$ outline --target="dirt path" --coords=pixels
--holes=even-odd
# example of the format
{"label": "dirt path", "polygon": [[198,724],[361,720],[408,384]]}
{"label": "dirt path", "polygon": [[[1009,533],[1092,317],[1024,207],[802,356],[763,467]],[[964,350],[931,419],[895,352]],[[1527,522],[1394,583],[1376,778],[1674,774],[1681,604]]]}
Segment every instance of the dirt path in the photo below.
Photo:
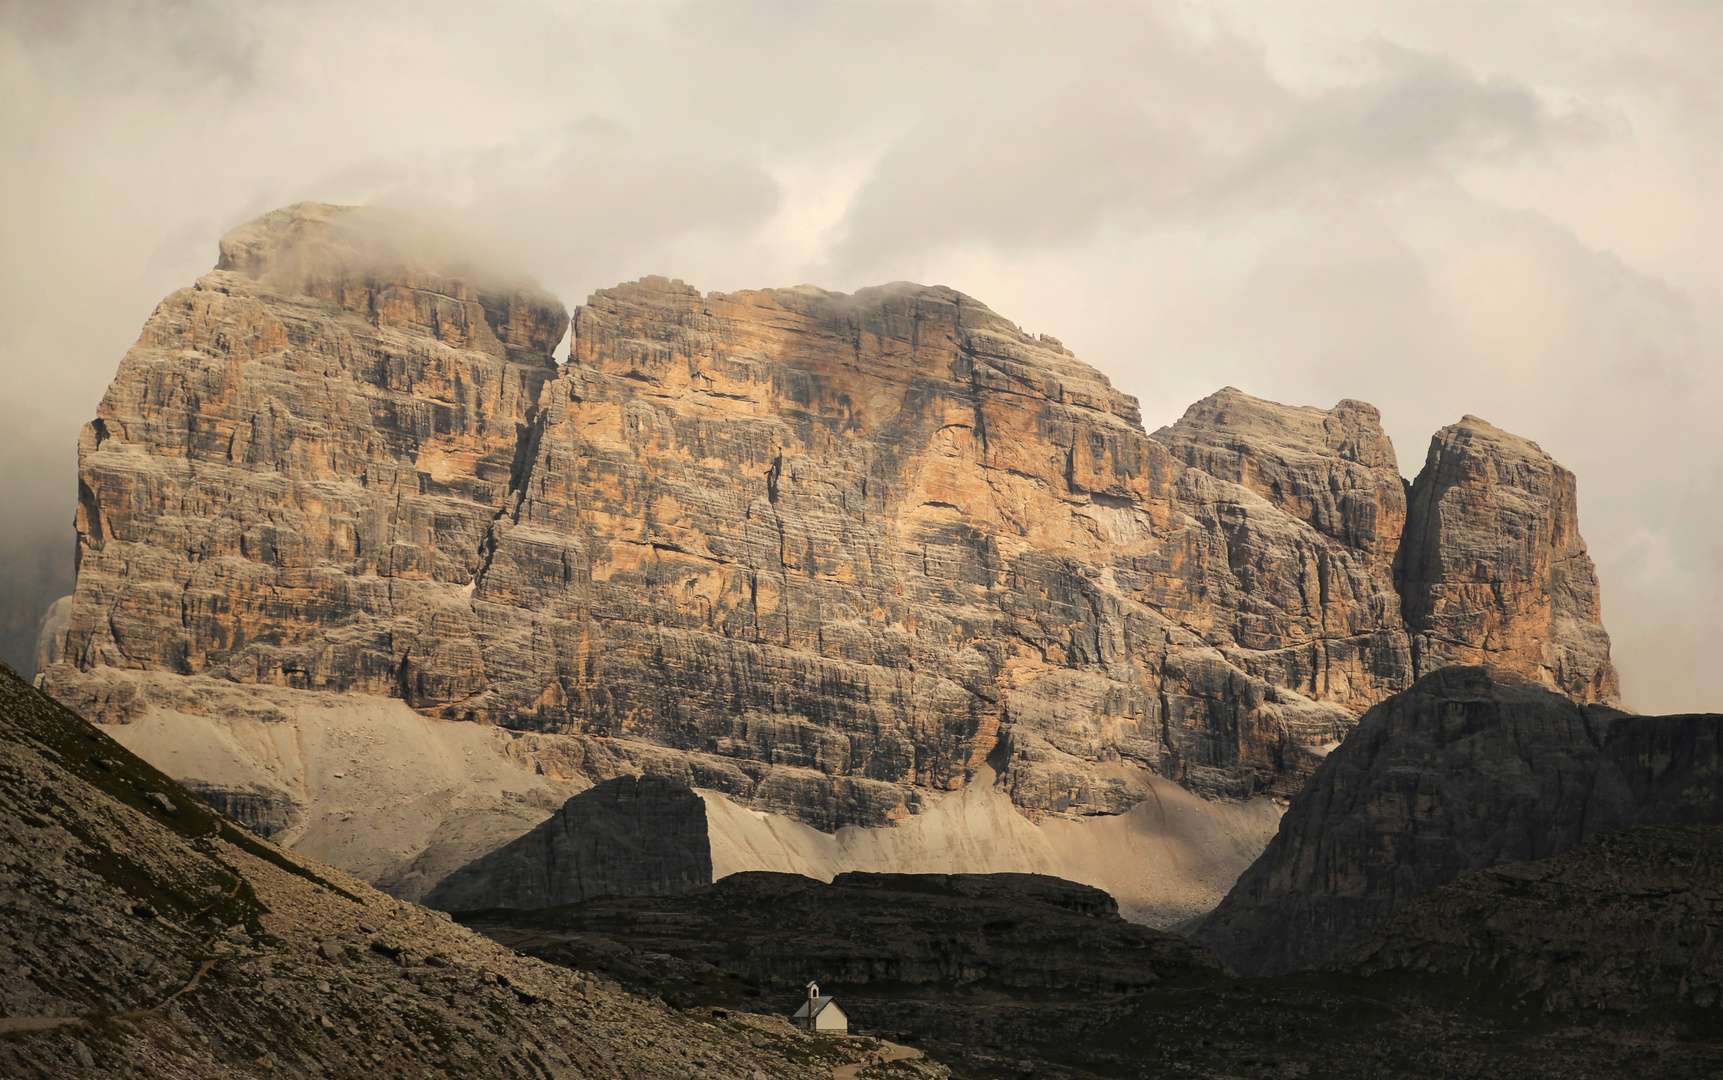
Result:
{"label": "dirt path", "polygon": [[833,1080],[856,1080],[861,1070],[875,1064],[908,1059],[920,1058],[924,1055],[920,1050],[881,1040],[883,1050],[871,1060],[858,1064],[834,1066],[832,1070]]}
{"label": "dirt path", "polygon": [[127,1018],[140,1017],[147,1014],[159,1013],[179,997],[196,989],[204,975],[208,973],[217,963],[219,959],[207,959],[202,962],[187,984],[153,1007],[125,1014]]}
{"label": "dirt path", "polygon": [[[0,1018],[0,1034],[18,1032],[48,1030],[65,1025],[83,1023],[88,1017],[22,1017]],[[158,1014],[179,997],[196,989],[204,976],[214,967],[219,959],[208,959],[203,961],[187,983],[155,1006],[131,1011],[120,1015],[122,1019],[135,1020],[153,1014]]]}

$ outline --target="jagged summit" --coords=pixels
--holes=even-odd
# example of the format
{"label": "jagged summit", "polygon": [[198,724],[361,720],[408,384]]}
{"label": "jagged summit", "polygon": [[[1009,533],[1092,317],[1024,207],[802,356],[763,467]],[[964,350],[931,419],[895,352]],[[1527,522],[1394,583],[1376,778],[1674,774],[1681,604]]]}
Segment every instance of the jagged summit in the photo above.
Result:
{"label": "jagged summit", "polygon": [[[638,378],[676,377],[653,367],[675,356],[687,361],[715,353],[771,359],[799,370],[804,377],[877,380],[888,385],[937,375],[966,341],[972,354],[1025,393],[1101,412],[1141,431],[1137,400],[1114,389],[1106,376],[1078,359],[1053,339],[1032,337],[976,299],[950,288],[901,281],[844,294],[809,286],[707,294],[679,280],[649,277],[595,292],[575,313],[574,341],[589,348],[585,355],[571,348],[571,357],[607,370],[619,362],[646,361],[630,368]],[[643,339],[617,338],[617,325],[646,332]],[[701,334],[740,330],[735,340],[706,340]],[[865,424],[875,414],[856,409],[845,417]],[[793,352],[775,355],[773,345],[794,343]],[[802,340],[774,341],[774,333],[798,335]],[[948,354],[929,368],[930,354],[942,350]]]}
{"label": "jagged summit", "polygon": [[484,294],[510,294],[544,308],[561,308],[561,303],[540,288],[529,276],[506,266],[479,241],[433,221],[388,208],[301,202],[263,215],[226,233],[220,240],[216,270],[267,283],[285,292],[301,291],[352,306],[339,292],[360,282],[407,284],[420,290],[445,290],[460,299],[472,299]]}
{"label": "jagged summit", "polygon": [[1420,674],[1451,664],[1486,664],[1522,672],[1580,702],[1616,703],[1620,686],[1609,656],[1609,636],[1602,626],[1600,587],[1578,527],[1576,478],[1534,443],[1470,415],[1434,435],[1424,466],[1408,492],[1409,517],[1398,566],[1405,617],[1412,629],[1415,662]]}
{"label": "jagged summit", "polygon": [[357,254],[359,232],[376,219],[376,212],[367,208],[306,201],[272,211],[229,231],[220,240],[216,271],[233,271],[255,279],[264,276],[281,260],[308,249],[321,249],[333,252],[344,248]]}
{"label": "jagged summit", "polygon": [[1329,410],[1281,405],[1227,387],[1192,405],[1181,419],[1153,434],[1187,465],[1245,489],[1354,553],[1368,582],[1359,588],[1374,630],[1395,636],[1366,666],[1387,677],[1391,686],[1403,686],[1411,659],[1400,651],[1398,635],[1403,629],[1392,568],[1407,515],[1406,497],[1394,450],[1375,407],[1346,398]]}
{"label": "jagged summit", "polygon": [[[561,304],[533,288],[473,283],[453,263],[349,257],[370,250],[371,211],[300,204],[234,231],[217,270],[162,303],[123,362],[80,446],[79,575],[63,655],[44,683],[91,718],[141,722],[137,738],[224,748],[199,758],[207,791],[230,784],[360,864],[316,809],[348,798],[329,774],[365,759],[317,739],[278,753],[257,716],[344,732],[332,702],[393,725],[476,720],[498,737],[488,759],[525,767],[537,818],[593,781],[649,771],[827,834],[846,824],[885,828],[989,775],[1025,814],[1082,820],[1125,814],[1170,780],[1210,800],[1291,795],[1363,711],[1437,663],[1476,656],[1602,701],[1614,694],[1594,582],[1560,475],[1507,444],[1456,442],[1440,461],[1501,460],[1503,473],[1443,465],[1408,498],[1374,408],[1346,400],[1330,410],[1293,409],[1225,389],[1150,437],[1135,402],[1051,337],[1034,337],[954,289],[897,283],[844,295],[806,287],[720,294],[655,277],[599,291],[573,313],[568,364],[550,358],[567,325]],[[453,794],[399,808],[416,825],[364,852],[364,866],[410,861],[429,844],[482,843],[450,816],[471,811],[523,828],[521,802],[481,809]],[[1494,562],[1529,593],[1489,609],[1473,571]],[[1254,832],[1231,854],[1187,853],[1202,873],[1236,873],[1265,838]],[[378,740],[443,791],[405,733]],[[447,851],[438,866],[484,853]]]}

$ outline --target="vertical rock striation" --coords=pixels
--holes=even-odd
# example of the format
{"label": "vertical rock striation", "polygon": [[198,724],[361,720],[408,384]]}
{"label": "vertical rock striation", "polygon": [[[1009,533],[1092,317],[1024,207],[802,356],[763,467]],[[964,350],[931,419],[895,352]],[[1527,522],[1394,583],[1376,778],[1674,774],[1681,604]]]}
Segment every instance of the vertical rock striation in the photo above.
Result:
{"label": "vertical rock striation", "polygon": [[526,483],[493,534],[491,560],[474,597],[492,683],[448,712],[508,724],[652,740],[728,763],[727,793],[828,826],[887,821],[915,807],[917,788],[957,788],[990,755],[1020,806],[1058,812],[1117,813],[1147,794],[1133,775],[1161,772],[1211,796],[1293,790],[1313,759],[1299,748],[1338,740],[1362,708],[1411,677],[1389,564],[1402,510],[1391,450],[1368,409],[1345,410],[1341,433],[1309,455],[1362,475],[1381,512],[1347,501],[1343,519],[1295,516],[1245,485],[1190,467],[1139,427],[1136,404],[1050,339],[1033,339],[975,301],[949,290],[901,284],[840,296],[812,288],[707,296],[677,282],[653,279],[601,292],[575,314],[570,363],[548,390]]}
{"label": "vertical rock striation", "polygon": [[1578,528],[1576,478],[1533,443],[1469,415],[1434,435],[1425,465],[1411,488],[1400,565],[1403,604],[1419,675],[1450,664],[1485,664],[1520,672],[1580,702],[1615,703],[1620,690],[1601,620],[1600,594],[1595,571]]}
{"label": "vertical rock striation", "polygon": [[[381,212],[303,204],[262,217],[225,237],[217,269],[162,303],[122,365],[80,447],[79,575],[60,660],[43,685],[90,717],[115,721],[228,712],[210,686],[397,697],[425,718],[482,722],[516,732],[509,752],[535,774],[578,783],[650,770],[820,828],[891,825],[988,768],[1028,814],[1116,815],[1151,797],[1154,776],[1211,799],[1293,794],[1365,710],[1436,664],[1481,658],[1593,702],[1614,699],[1595,581],[1574,526],[1572,478],[1531,445],[1469,420],[1443,432],[1410,501],[1375,409],[1347,400],[1330,410],[1282,407],[1226,388],[1151,437],[1133,400],[1051,338],[1032,336],[960,292],[902,283],[841,295],[809,287],[721,295],[656,277],[598,292],[574,314],[568,364],[550,358],[568,322],[558,301]],[[233,739],[260,767],[197,779],[238,808],[285,757],[261,729]]]}
{"label": "vertical rock striation", "polygon": [[79,573],[65,650],[86,679],[71,698],[104,719],[125,717],[129,686],[101,684],[107,670],[145,669],[311,689],[398,695],[420,707],[465,697],[486,683],[469,601],[488,527],[504,503],[540,389],[555,373],[550,354],[567,322],[555,298],[470,267],[452,267],[405,223],[373,211],[302,204],[264,216],[224,237],[217,269],[159,304],[80,439]]}
{"label": "vertical rock striation", "polygon": [[[1240,645],[1230,657],[1279,685],[1292,685],[1313,697],[1362,708],[1406,686],[1412,679],[1412,661],[1392,569],[1406,517],[1405,493],[1394,452],[1374,406],[1346,399],[1330,410],[1286,406],[1256,398],[1229,387],[1193,405],[1179,421],[1154,435],[1191,469],[1192,493],[1185,501],[1195,515],[1212,515],[1216,528],[1228,533],[1229,551],[1260,551],[1258,558],[1282,572],[1266,579],[1256,567],[1242,566],[1232,636]],[[1315,537],[1300,530],[1290,542],[1263,542],[1272,536],[1236,489],[1201,490],[1207,476],[1241,488],[1314,531]],[[1265,596],[1277,602],[1266,610],[1252,601]]]}

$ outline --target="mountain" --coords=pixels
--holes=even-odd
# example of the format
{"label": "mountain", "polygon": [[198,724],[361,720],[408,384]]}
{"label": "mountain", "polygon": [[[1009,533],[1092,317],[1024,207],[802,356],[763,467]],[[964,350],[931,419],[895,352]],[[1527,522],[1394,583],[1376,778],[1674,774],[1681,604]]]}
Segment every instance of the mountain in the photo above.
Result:
{"label": "mountain", "polygon": [[[224,237],[217,269],[157,307],[81,439],[78,584],[42,686],[164,767],[292,846],[415,896],[448,872],[522,834],[591,783],[648,772],[685,782],[739,827],[715,832],[714,866],[788,870],[822,839],[976,809],[964,796],[980,781],[1036,829],[1027,845],[1097,853],[1073,874],[1116,891],[1134,916],[1170,922],[1205,909],[1267,842],[1276,813],[1367,709],[1452,658],[1488,661],[1588,703],[1615,700],[1594,575],[1576,529],[1573,478],[1531,444],[1469,419],[1439,434],[1410,498],[1373,407],[1292,408],[1223,389],[1151,437],[1134,401],[1050,337],[1033,337],[963,293],[904,282],[842,295],[807,286],[719,295],[656,277],[598,292],[569,319],[556,299],[426,228],[374,210],[301,204],[262,217]],[[1001,870],[986,846],[1020,830],[988,811],[928,840],[949,870]],[[1123,831],[1175,856],[1125,883],[1103,839]],[[1165,808],[1176,784],[1202,818],[1175,826]],[[552,358],[566,328],[569,362]]]}
{"label": "mountain", "polygon": [[1484,665],[1525,675],[1581,703],[1615,703],[1620,693],[1601,619],[1598,580],[1578,530],[1576,479],[1534,444],[1469,415],[1434,435],[1425,464],[1409,491],[1408,521],[1397,565],[1416,669],[1420,676],[1449,665]]}
{"label": "mountain", "polygon": [[415,905],[396,900],[347,875],[261,840],[0,665],[0,1063],[0,1075],[23,1077],[207,1078],[513,1077],[560,1080],[718,1075],[814,1080],[867,1051],[803,1037],[781,1021],[761,1016],[692,1017],[625,993],[612,982],[523,958]]}
{"label": "mountain", "polygon": [[1273,840],[1217,908],[1191,930],[1231,966],[1249,974],[1282,972],[1325,962],[1366,938],[1377,926],[1419,894],[1494,865],[1555,857],[1594,833],[1638,825],[1689,823],[1723,825],[1723,715],[1633,716],[1600,705],[1582,705],[1519,676],[1483,667],[1450,667],[1436,672],[1372,709],[1292,801]]}

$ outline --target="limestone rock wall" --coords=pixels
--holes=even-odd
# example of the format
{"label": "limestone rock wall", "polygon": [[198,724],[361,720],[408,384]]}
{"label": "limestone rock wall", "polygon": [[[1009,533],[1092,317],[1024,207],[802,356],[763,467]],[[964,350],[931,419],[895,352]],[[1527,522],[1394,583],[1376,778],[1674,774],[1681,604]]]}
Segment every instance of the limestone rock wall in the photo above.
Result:
{"label": "limestone rock wall", "polygon": [[[901,283],[844,295],[807,287],[720,295],[656,277],[596,293],[573,317],[570,362],[557,369],[550,356],[567,323],[555,299],[376,212],[305,204],[265,216],[224,238],[218,269],[164,301],[125,360],[80,448],[79,573],[64,650],[43,685],[91,717],[125,721],[150,712],[157,675],[397,697],[430,718],[480,721],[531,734],[544,774],[592,781],[643,768],[824,829],[896,822],[988,768],[1027,813],[1117,814],[1150,797],[1157,776],[1209,798],[1292,794],[1368,708],[1470,633],[1498,664],[1613,694],[1594,586],[1558,468],[1483,442],[1408,505],[1391,446],[1369,405],[1298,410],[1224,389],[1151,438],[1133,401],[1050,337],[1031,337],[975,300],[948,289]],[[1499,601],[1446,586],[1487,556],[1488,522],[1544,494],[1504,561],[1525,587]],[[1539,582],[1564,595],[1538,607]]]}
{"label": "limestone rock wall", "polygon": [[1210,475],[1241,486],[1343,545],[1369,582],[1367,617],[1387,630],[1399,629],[1399,600],[1393,577],[1393,564],[1406,518],[1406,492],[1394,451],[1374,406],[1347,398],[1330,410],[1279,405],[1227,387],[1190,407],[1179,421],[1153,434],[1183,462]]}
{"label": "limestone rock wall", "polygon": [[[1347,503],[1344,517],[1295,516],[1241,483],[1190,467],[1140,428],[1135,403],[1053,341],[1033,338],[961,293],[901,284],[843,296],[809,288],[720,296],[654,278],[600,293],[575,314],[570,364],[548,389],[528,477],[511,512],[496,524],[491,560],[475,594],[492,684],[453,709],[502,723],[651,739],[734,762],[729,792],[828,826],[889,820],[918,806],[917,788],[958,788],[990,755],[1020,806],[1062,812],[1120,812],[1144,796],[1143,772],[1167,774],[1210,796],[1293,790],[1314,761],[1298,749],[1339,739],[1361,709],[1410,679],[1410,659],[1390,569],[1404,506],[1390,446],[1368,407],[1346,408],[1333,441],[1308,452],[1316,470],[1354,471],[1381,509]],[[1268,413],[1303,414],[1232,393]]]}
{"label": "limestone rock wall", "polygon": [[[1226,605],[1234,645],[1227,658],[1278,685],[1289,685],[1313,697],[1361,708],[1409,685],[1414,671],[1393,566],[1406,517],[1405,490],[1393,449],[1374,407],[1347,399],[1330,410],[1286,406],[1256,398],[1229,387],[1193,405],[1180,420],[1153,435],[1187,466],[1185,509],[1224,536],[1238,589]],[[1240,493],[1239,488],[1310,529],[1291,528]]]}
{"label": "limestone rock wall", "polygon": [[1618,679],[1609,658],[1609,638],[1601,623],[1599,581],[1578,530],[1576,478],[1535,444],[1469,415],[1434,435],[1425,464],[1410,490],[1409,512],[1400,561],[1401,586],[1418,674],[1452,664],[1485,664],[1522,672],[1578,701],[1611,703],[1619,699]]}
{"label": "limestone rock wall", "polygon": [[[540,389],[554,374],[550,353],[567,325],[562,305],[548,295],[516,286],[484,286],[482,271],[460,278],[424,269],[427,258],[377,213],[305,204],[267,215],[224,238],[218,269],[159,304],[81,437],[78,580],[64,651],[77,669],[148,669],[310,689],[392,694],[418,707],[465,697],[486,683],[469,601],[488,528],[504,504]],[[49,684],[101,718],[125,718],[126,701],[106,700],[89,682],[76,691],[61,677]]]}

